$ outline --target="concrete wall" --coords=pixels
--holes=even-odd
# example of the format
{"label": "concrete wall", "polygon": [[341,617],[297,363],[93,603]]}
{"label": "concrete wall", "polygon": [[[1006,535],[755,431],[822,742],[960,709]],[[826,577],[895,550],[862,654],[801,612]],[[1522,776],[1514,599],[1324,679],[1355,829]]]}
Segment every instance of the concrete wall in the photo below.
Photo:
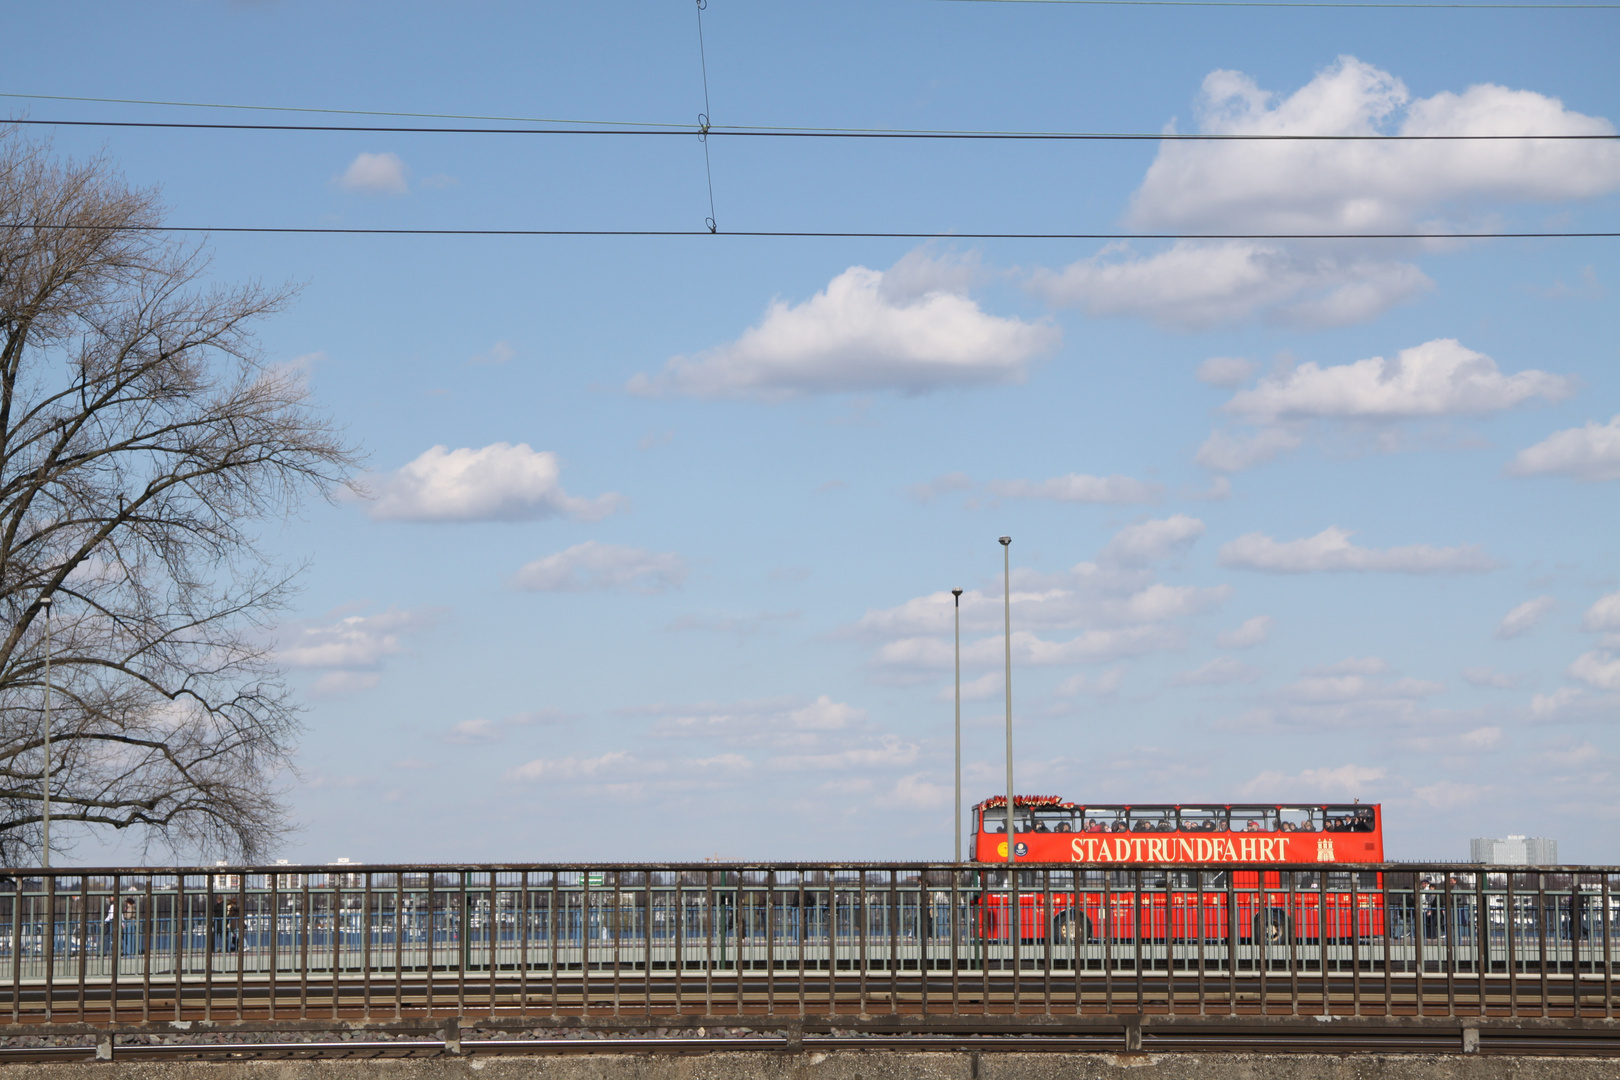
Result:
{"label": "concrete wall", "polygon": [[1566,1080],[1620,1076],[1620,1060],[1609,1058],[1495,1056],[1259,1054],[1088,1055],[1059,1053],[906,1053],[882,1051],[788,1054],[715,1052],[686,1056],[617,1054],[359,1061],[119,1062],[92,1064],[7,1064],[4,1080],[741,1080],[1143,1080]]}

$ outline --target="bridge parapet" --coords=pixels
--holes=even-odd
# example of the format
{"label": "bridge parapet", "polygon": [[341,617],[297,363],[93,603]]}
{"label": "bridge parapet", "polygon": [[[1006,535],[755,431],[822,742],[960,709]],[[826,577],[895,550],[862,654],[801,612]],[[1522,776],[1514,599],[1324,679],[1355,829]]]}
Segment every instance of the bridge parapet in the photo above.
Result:
{"label": "bridge parapet", "polygon": [[1080,1037],[1112,1025],[1132,1052],[1191,1020],[1267,1027],[1444,1021],[1457,1043],[1527,1021],[1579,1026],[1614,1021],[1614,935],[1620,927],[1620,868],[1570,867],[1518,870],[1457,865],[1199,867],[1023,865],[1010,883],[1005,868],[978,864],[795,864],[206,867],[20,871],[0,880],[0,1020],[19,1032],[85,1024],[134,1036],[176,1024],[276,1026],[324,1021],[378,1031],[400,1024],[587,1025],[613,1030],[722,1025],[815,1032],[853,1025],[869,1036],[889,1030],[943,1038],[1051,1028]]}

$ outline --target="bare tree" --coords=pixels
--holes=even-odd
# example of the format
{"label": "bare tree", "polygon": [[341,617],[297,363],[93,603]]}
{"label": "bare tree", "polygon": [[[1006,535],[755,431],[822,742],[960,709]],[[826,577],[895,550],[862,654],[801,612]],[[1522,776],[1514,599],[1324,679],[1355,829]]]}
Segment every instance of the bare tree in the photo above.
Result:
{"label": "bare tree", "polygon": [[[41,854],[41,790],[50,784],[52,820],[132,833],[177,852],[261,858],[282,832],[286,813],[276,790],[300,724],[267,643],[267,623],[287,598],[293,573],[266,554],[260,532],[312,493],[329,496],[354,467],[354,454],[331,423],[313,410],[301,373],[266,365],[252,337],[254,323],[286,306],[291,290],[208,286],[206,253],[163,234],[156,193],[131,189],[105,161],[63,162],[43,147],[0,134],[0,618],[0,861],[15,866]],[[48,779],[42,750],[46,597],[53,608],[51,763]]]}

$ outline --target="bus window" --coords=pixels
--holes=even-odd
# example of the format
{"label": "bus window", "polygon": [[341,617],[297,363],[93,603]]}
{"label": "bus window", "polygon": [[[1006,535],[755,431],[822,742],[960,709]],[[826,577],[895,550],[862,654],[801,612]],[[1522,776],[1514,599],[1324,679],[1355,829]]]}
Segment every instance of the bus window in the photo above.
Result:
{"label": "bus window", "polygon": [[1277,811],[1275,807],[1236,806],[1229,809],[1229,829],[1234,832],[1276,832],[1277,820]]}
{"label": "bus window", "polygon": [[1374,816],[1371,806],[1352,805],[1350,806],[1330,806],[1325,808],[1325,831],[1348,832],[1374,832]]}
{"label": "bus window", "polygon": [[1122,832],[1127,830],[1126,811],[1121,807],[1098,806],[1096,807],[1086,807],[1083,812],[1084,832]]}
{"label": "bus window", "polygon": [[1133,807],[1130,811],[1130,831],[1135,832],[1174,832],[1176,828],[1176,816],[1174,807]]}
{"label": "bus window", "polygon": [[1034,832],[1075,832],[1074,810],[1060,807],[1043,807],[1036,810],[1034,816]]}
{"label": "bus window", "polygon": [[1359,891],[1370,891],[1378,889],[1378,873],[1370,871],[1347,871],[1330,871],[1327,875],[1327,886],[1329,890],[1348,892],[1353,888]]}
{"label": "bus window", "polygon": [[1285,807],[1278,807],[1279,823],[1279,831],[1290,832],[1315,832],[1320,830],[1320,808],[1312,807]]}
{"label": "bus window", "polygon": [[1181,832],[1228,832],[1227,819],[1227,811],[1225,807],[1212,806],[1196,807],[1183,806],[1179,810],[1179,823]]}

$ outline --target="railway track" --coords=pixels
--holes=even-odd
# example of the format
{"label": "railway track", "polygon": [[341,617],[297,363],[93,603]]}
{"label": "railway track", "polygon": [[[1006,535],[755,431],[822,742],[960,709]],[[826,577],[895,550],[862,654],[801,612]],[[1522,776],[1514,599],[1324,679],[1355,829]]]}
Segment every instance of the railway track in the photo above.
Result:
{"label": "railway track", "polygon": [[364,1022],[421,1016],[656,1021],[700,1017],[788,1021],[840,1016],[916,1017],[966,1022],[970,1019],[1123,1015],[1379,1018],[1394,1017],[1613,1020],[1616,1006],[1607,979],[1593,975],[1561,974],[1382,973],[1302,974],[1296,971],[1273,975],[1115,974],[1024,973],[966,977],[873,974],[716,974],[681,981],[638,973],[573,973],[569,977],[444,973],[332,978],[205,975],[147,986],[98,983],[0,986],[0,1021],[23,1026],[60,1023],[265,1022],[327,1018]]}
{"label": "railway track", "polygon": [[128,1044],[103,1037],[100,1046],[0,1047],[0,1063],[70,1063],[104,1061],[359,1060],[451,1057],[578,1055],[688,1055],[722,1053],[783,1054],[853,1052],[948,1053],[1082,1053],[1447,1054],[1478,1053],[1482,1055],[1620,1057],[1620,1030],[1558,1030],[1487,1026],[1471,1029],[1430,1025],[1327,1031],[1287,1024],[1242,1027],[1181,1025],[1166,1029],[1122,1027],[1064,1034],[1018,1035],[953,1034],[757,1035],[746,1037],[664,1037],[603,1035],[598,1037],[446,1040],[440,1039],[280,1041],[273,1032],[235,1034],[241,1041],[198,1043]]}

